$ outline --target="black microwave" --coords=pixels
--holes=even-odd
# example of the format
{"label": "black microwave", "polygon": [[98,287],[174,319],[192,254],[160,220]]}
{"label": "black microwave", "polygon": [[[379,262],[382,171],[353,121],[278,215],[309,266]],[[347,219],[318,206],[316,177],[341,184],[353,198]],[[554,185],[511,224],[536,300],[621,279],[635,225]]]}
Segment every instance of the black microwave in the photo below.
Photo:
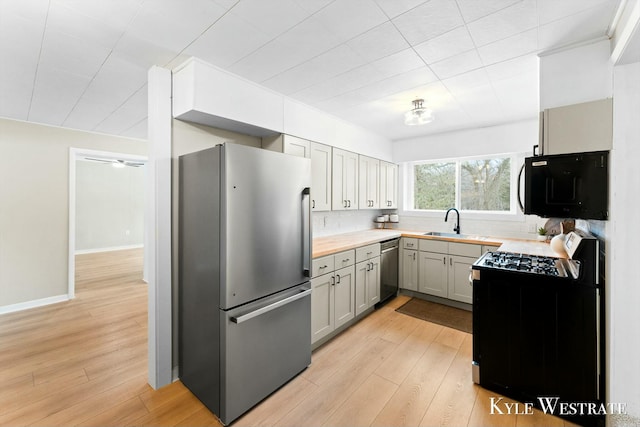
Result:
{"label": "black microwave", "polygon": [[525,174],[524,199],[524,214],[534,214],[546,217],[607,220],[608,216],[608,151],[536,156],[525,158],[524,170]]}

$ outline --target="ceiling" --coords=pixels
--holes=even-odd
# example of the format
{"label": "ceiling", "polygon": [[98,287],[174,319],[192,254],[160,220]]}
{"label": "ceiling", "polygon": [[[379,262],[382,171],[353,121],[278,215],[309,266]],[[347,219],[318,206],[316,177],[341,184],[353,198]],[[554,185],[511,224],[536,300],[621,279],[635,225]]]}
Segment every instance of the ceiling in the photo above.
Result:
{"label": "ceiling", "polygon": [[[606,36],[620,0],[188,0],[0,0],[0,116],[9,118],[129,137],[147,138],[147,71],[153,64],[173,69],[191,55],[394,140],[459,129],[491,125],[538,117],[538,52]],[[402,117],[418,96],[434,111],[435,121],[424,126],[404,126]]]}

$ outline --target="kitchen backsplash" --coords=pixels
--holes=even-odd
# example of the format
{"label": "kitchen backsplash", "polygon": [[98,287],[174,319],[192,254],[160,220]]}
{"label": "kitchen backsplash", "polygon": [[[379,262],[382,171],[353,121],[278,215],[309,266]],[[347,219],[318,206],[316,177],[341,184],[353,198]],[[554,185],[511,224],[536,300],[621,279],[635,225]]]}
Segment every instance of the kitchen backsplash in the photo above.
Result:
{"label": "kitchen backsplash", "polygon": [[373,222],[376,217],[382,212],[378,210],[355,210],[353,211],[337,211],[315,212],[312,214],[313,236],[318,237],[370,229],[374,228],[375,224]]}

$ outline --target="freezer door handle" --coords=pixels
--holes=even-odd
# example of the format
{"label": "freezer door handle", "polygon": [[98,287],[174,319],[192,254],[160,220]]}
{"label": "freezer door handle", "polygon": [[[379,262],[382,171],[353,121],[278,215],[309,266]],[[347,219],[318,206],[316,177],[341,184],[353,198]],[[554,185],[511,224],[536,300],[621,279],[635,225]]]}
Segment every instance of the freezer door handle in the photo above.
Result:
{"label": "freezer door handle", "polygon": [[306,289],[292,296],[283,299],[276,302],[243,315],[235,317],[231,317],[230,320],[235,323],[239,324],[283,306],[305,297],[311,294],[312,290],[310,289]]}
{"label": "freezer door handle", "polygon": [[310,187],[305,187],[302,192],[302,210],[303,218],[302,222],[303,226],[302,234],[303,244],[303,275],[306,277],[311,277],[312,244],[311,233],[311,213],[312,209],[310,193]]}

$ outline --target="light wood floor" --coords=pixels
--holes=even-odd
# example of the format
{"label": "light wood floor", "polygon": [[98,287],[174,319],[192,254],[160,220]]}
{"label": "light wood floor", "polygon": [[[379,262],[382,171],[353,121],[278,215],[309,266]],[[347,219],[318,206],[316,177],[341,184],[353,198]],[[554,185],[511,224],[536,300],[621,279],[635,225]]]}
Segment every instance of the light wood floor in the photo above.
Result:
{"label": "light wood floor", "polygon": [[[156,391],[147,385],[147,288],[142,279],[142,250],[129,250],[76,256],[76,299],[69,302],[0,316],[0,425],[21,426],[55,426],[59,425],[106,426],[142,425],[157,426],[219,426],[217,420],[179,381]],[[393,426],[397,425],[416,426],[562,426],[571,424],[536,411],[534,415],[490,415],[490,397],[497,395],[473,384],[470,377],[471,335],[396,313],[395,308],[407,300],[400,296],[313,353],[311,367],[237,421],[233,426]]]}

